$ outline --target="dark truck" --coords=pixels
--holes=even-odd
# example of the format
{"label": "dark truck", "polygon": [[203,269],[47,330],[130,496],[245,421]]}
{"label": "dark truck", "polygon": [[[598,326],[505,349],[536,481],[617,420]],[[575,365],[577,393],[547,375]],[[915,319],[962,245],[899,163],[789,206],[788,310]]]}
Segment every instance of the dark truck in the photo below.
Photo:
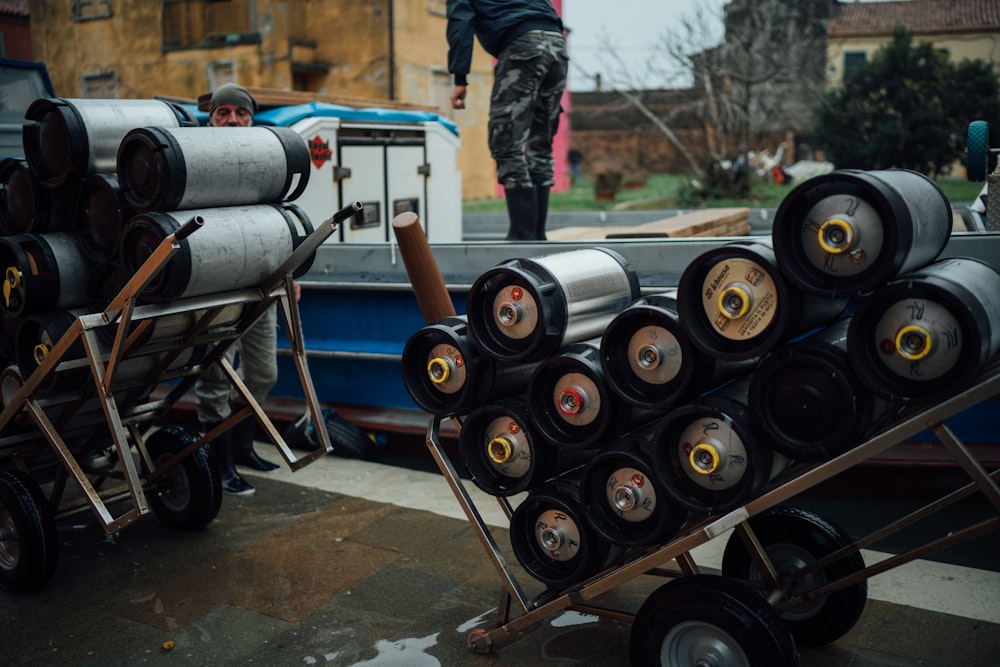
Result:
{"label": "dark truck", "polygon": [[30,104],[38,98],[55,96],[45,64],[39,62],[0,58],[0,158],[11,157],[23,157],[22,132],[25,112]]}

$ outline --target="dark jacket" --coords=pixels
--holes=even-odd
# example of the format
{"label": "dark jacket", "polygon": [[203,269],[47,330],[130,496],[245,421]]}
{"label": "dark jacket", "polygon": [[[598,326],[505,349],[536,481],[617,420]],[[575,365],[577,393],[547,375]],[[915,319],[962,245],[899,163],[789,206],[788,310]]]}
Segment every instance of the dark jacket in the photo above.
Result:
{"label": "dark jacket", "polygon": [[484,49],[495,58],[516,38],[531,30],[548,30],[562,32],[562,23],[550,0],[447,0],[447,38],[449,45],[448,64],[449,72],[453,74],[457,85],[466,85],[471,63],[474,37],[478,38]]}

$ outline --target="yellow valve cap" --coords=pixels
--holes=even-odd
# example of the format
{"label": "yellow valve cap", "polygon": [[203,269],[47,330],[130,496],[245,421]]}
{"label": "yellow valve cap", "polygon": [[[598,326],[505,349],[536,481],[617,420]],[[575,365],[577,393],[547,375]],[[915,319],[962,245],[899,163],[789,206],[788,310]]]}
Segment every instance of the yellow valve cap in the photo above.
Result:
{"label": "yellow valve cap", "polygon": [[746,315],[749,310],[751,302],[751,295],[746,289],[740,286],[729,286],[719,292],[717,304],[719,310],[724,317],[731,320],[738,319]]}
{"label": "yellow valve cap", "polygon": [[700,443],[691,450],[689,457],[692,469],[697,473],[706,475],[714,472],[718,469],[720,461],[720,456],[718,451],[714,446],[704,443]]}
{"label": "yellow valve cap", "polygon": [[507,438],[501,437],[491,439],[487,446],[487,452],[490,459],[497,464],[503,464],[510,460],[513,454],[514,448],[513,444]]}
{"label": "yellow valve cap", "polygon": [[911,361],[918,361],[928,356],[932,348],[932,337],[930,332],[923,327],[916,325],[908,325],[900,329],[895,340],[895,346],[898,353],[904,358]]}
{"label": "yellow valve cap", "polygon": [[439,384],[447,382],[451,377],[452,373],[452,369],[451,365],[447,359],[439,357],[435,357],[428,362],[427,367],[427,373],[432,383]]}
{"label": "yellow valve cap", "polygon": [[35,360],[38,365],[41,365],[45,360],[49,352],[49,348],[43,344],[37,344],[33,349],[33,355]]}
{"label": "yellow valve cap", "polygon": [[833,218],[821,224],[818,234],[818,243],[823,250],[830,254],[841,254],[848,251],[854,243],[854,229],[848,221],[840,218]]}
{"label": "yellow valve cap", "polygon": [[15,266],[9,266],[5,271],[5,278],[3,288],[3,293],[6,307],[10,307],[10,300],[13,293],[13,290],[19,287],[21,282],[21,274]]}

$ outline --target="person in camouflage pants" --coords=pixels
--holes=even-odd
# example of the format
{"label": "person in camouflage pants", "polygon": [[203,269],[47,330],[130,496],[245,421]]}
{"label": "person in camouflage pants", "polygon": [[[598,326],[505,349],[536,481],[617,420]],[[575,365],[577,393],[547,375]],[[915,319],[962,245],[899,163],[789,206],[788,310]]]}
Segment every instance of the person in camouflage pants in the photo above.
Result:
{"label": "person in camouflage pants", "polygon": [[554,165],[552,142],[562,109],[560,102],[567,80],[568,58],[562,23],[549,0],[476,0],[474,8],[470,0],[448,0],[449,71],[455,76],[455,86],[451,99],[454,109],[465,109],[467,77],[471,63],[473,36],[477,37],[487,52],[497,58],[489,112],[489,146],[497,167],[497,180],[504,187],[510,224],[506,240],[544,240],[550,189],[554,182]]}

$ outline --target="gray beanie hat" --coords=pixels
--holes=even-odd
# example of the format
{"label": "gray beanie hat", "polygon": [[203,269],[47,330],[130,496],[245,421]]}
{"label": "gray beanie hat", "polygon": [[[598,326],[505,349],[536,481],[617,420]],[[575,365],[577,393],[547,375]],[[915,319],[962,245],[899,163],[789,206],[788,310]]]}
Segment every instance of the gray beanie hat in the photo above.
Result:
{"label": "gray beanie hat", "polygon": [[245,88],[233,83],[225,83],[213,92],[211,99],[209,113],[213,112],[217,107],[223,104],[230,104],[238,106],[256,114],[258,110],[258,106],[256,101],[253,97]]}

